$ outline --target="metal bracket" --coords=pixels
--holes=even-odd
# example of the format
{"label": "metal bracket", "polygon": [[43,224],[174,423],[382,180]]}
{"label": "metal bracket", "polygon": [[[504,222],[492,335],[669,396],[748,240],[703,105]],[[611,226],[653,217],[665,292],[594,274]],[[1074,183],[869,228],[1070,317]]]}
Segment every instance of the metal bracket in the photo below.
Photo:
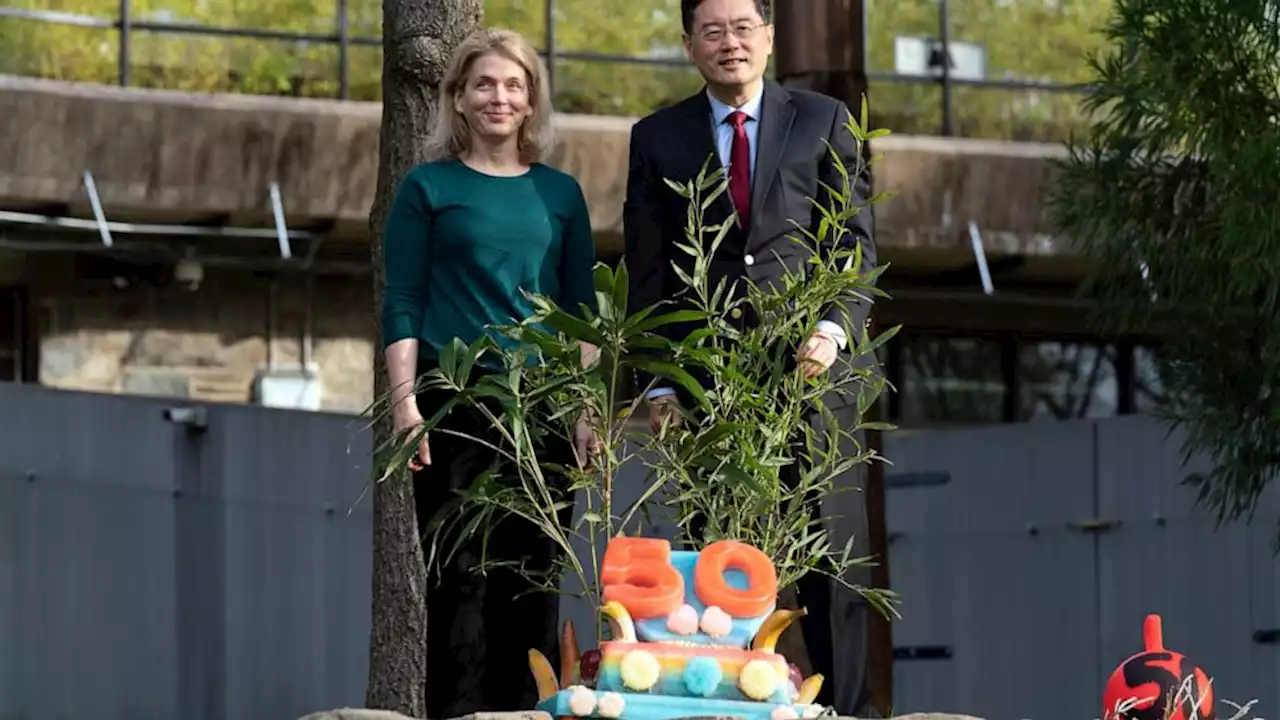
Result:
{"label": "metal bracket", "polygon": [[1101,518],[1092,518],[1075,522],[1069,522],[1066,526],[1070,529],[1080,532],[1103,533],[1108,532],[1120,526],[1122,521],[1109,520]]}
{"label": "metal bracket", "polygon": [[292,259],[292,250],[282,203],[280,189],[277,182],[272,181],[269,186],[269,192],[273,213],[280,255],[282,259]]}
{"label": "metal bracket", "polygon": [[189,433],[196,434],[202,433],[207,430],[207,413],[204,407],[196,406],[194,407],[174,407],[166,408],[163,412],[163,416],[166,421],[185,427]]}
{"label": "metal bracket", "polygon": [[993,281],[990,273],[980,232],[976,222],[969,220],[968,228],[971,244],[982,282],[984,293],[991,296],[994,291]]}
{"label": "metal bracket", "polygon": [[110,230],[91,171],[85,170],[83,174],[83,180],[103,245],[109,248],[113,246],[113,240]]}
{"label": "metal bracket", "polygon": [[1262,645],[1271,645],[1280,644],[1280,628],[1272,628],[1268,629],[1258,630],[1254,632],[1252,638],[1254,643]]}
{"label": "metal bracket", "polygon": [[919,646],[900,646],[893,649],[894,660],[943,660],[952,659],[954,655],[953,650],[950,646],[942,645],[923,645]]}
{"label": "metal bracket", "polygon": [[923,472],[905,472],[886,475],[884,482],[886,488],[922,487],[937,486],[948,484],[951,479],[951,474],[947,471],[925,471]]}

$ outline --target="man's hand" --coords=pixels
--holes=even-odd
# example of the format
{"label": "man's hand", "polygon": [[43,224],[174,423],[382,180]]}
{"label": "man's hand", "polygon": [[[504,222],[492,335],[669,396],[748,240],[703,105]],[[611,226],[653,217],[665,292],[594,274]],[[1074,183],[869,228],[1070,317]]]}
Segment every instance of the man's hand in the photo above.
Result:
{"label": "man's hand", "polygon": [[668,394],[650,400],[648,408],[651,429],[656,435],[663,425],[670,425],[673,429],[681,427],[682,415],[678,396],[674,394]]}
{"label": "man's hand", "polygon": [[826,333],[820,331],[812,333],[800,348],[796,356],[798,368],[802,372],[806,379],[811,379],[827,371],[834,363],[839,350],[836,340]]}

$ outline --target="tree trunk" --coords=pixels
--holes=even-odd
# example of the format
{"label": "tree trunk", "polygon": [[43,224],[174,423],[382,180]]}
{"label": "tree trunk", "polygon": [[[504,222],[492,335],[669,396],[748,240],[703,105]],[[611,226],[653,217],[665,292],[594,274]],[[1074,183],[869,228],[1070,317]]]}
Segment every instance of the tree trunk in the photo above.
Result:
{"label": "tree trunk", "polygon": [[[412,167],[424,160],[425,142],[437,107],[436,94],[450,55],[459,42],[482,23],[482,0],[383,0],[383,106],[379,153],[379,177],[370,220],[376,338],[381,336],[380,307],[385,288],[381,239],[386,216],[399,182]],[[366,707],[389,710],[417,718],[425,718],[427,612],[424,594],[427,576],[414,510],[412,485],[406,472],[376,486],[373,495],[372,625]],[[389,390],[383,354],[378,351],[375,355],[375,398],[384,399]],[[390,423],[376,424],[374,446],[380,446],[390,435]]]}

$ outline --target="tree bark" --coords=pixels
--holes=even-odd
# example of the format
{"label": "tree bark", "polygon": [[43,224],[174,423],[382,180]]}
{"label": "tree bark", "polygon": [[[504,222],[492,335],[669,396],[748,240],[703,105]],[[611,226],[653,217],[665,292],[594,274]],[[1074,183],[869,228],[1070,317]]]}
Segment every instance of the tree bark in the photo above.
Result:
{"label": "tree bark", "polygon": [[[379,177],[370,218],[375,335],[381,337],[380,308],[385,286],[382,262],[382,232],[397,186],[408,170],[425,159],[425,143],[437,106],[436,94],[452,50],[482,23],[483,0],[383,0],[383,104],[379,152]],[[425,718],[427,610],[425,599],[427,576],[415,515],[412,485],[406,472],[377,485],[373,493],[372,625],[366,707],[389,710],[417,718]],[[383,354],[378,351],[375,355],[375,398],[386,398],[389,388]],[[390,438],[390,421],[375,424],[375,448]]]}

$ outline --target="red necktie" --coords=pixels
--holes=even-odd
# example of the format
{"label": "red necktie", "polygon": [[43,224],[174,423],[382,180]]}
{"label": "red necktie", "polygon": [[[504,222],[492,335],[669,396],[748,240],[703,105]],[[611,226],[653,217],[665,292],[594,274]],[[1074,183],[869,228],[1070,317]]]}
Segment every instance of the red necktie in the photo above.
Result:
{"label": "red necktie", "polygon": [[729,192],[735,207],[742,228],[748,231],[750,223],[750,206],[751,188],[750,165],[750,149],[748,137],[745,131],[744,124],[748,118],[746,114],[740,111],[734,111],[726,119],[733,127],[734,133],[731,148],[729,164]]}

